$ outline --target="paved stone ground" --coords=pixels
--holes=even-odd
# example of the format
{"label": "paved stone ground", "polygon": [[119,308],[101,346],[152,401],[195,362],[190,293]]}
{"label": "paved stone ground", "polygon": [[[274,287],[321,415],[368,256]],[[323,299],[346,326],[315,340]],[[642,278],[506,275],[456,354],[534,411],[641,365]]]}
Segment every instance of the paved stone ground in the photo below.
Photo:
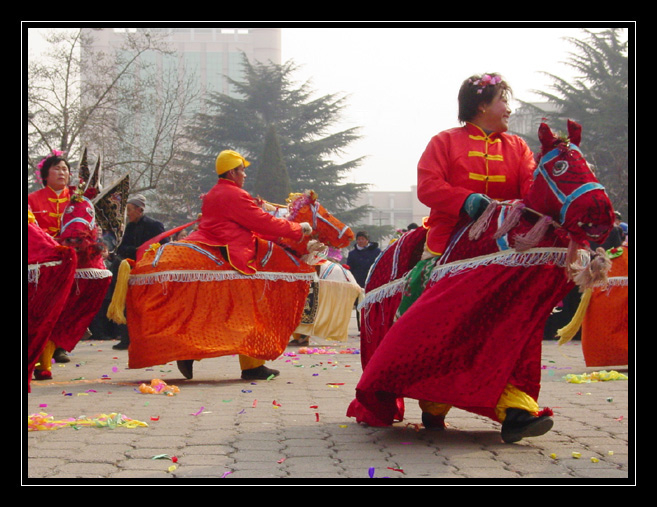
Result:
{"label": "paved stone ground", "polygon": [[[224,357],[196,362],[194,380],[184,380],[173,363],[149,369],[129,370],[127,366],[128,351],[112,351],[113,341],[82,341],[70,355],[72,362],[54,367],[53,381],[32,382],[32,392],[23,399],[27,414],[48,413],[55,421],[116,413],[146,424],[135,428],[71,426],[49,431],[24,431],[22,484],[89,483],[107,485],[123,483],[198,484],[212,483],[284,485],[302,483],[370,484],[375,479],[397,479],[403,484],[439,484],[500,483],[520,479],[526,484],[634,484],[633,450],[628,446],[635,429],[627,395],[634,380],[626,365],[604,368],[626,374],[630,379],[576,384],[566,381],[564,375],[578,375],[602,370],[585,366],[579,341],[557,348],[555,342],[544,342],[543,377],[540,405],[553,408],[555,425],[548,434],[513,444],[502,443],[496,422],[455,409],[448,416],[449,427],[445,432],[427,431],[421,425],[420,412],[414,400],[406,400],[406,420],[387,429],[362,426],[345,415],[361,372],[357,333],[354,320],[351,337],[344,343],[312,341],[309,350],[335,353],[301,353],[302,349],[289,347],[285,355],[269,364],[282,372],[274,380],[251,382],[241,380],[237,357]],[[172,396],[139,393],[139,386],[157,378],[181,390]]]}

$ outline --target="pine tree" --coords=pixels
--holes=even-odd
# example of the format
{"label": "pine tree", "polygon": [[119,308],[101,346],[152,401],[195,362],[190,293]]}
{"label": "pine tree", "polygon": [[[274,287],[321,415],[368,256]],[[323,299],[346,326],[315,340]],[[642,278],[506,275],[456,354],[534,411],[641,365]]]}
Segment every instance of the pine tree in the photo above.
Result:
{"label": "pine tree", "polygon": [[[584,30],[587,38],[566,38],[576,49],[565,63],[580,74],[572,81],[553,74],[546,73],[553,81],[552,88],[555,92],[534,91],[556,106],[559,123],[571,118],[583,126],[582,148],[589,162],[593,165],[600,181],[606,188],[615,207],[626,216],[628,209],[628,147],[629,143],[628,124],[629,119],[628,102],[628,42],[621,40],[621,29],[612,28],[599,32]],[[544,116],[556,116],[545,112]]]}
{"label": "pine tree", "polygon": [[[332,133],[346,102],[346,97],[330,94],[315,98],[307,82],[297,86],[291,81],[296,67],[292,62],[282,64],[251,62],[243,55],[243,80],[229,79],[232,94],[212,93],[206,102],[206,112],[197,114],[188,132],[189,136],[200,148],[200,153],[194,154],[193,161],[206,177],[203,183],[206,192],[214,182],[214,177],[207,168],[214,167],[214,156],[224,149],[235,149],[251,162],[250,175],[258,174],[265,148],[267,133],[270,126],[275,127],[284,165],[287,169],[291,192],[301,192],[308,189],[314,190],[325,207],[345,222],[355,222],[365,211],[365,207],[354,208],[353,204],[368,185],[343,182],[344,178],[362,162],[363,158],[336,163],[332,157],[342,154],[348,145],[359,138],[357,127]],[[254,192],[257,178],[251,176],[244,185],[247,191]]]}
{"label": "pine tree", "polygon": [[270,125],[266,134],[264,151],[260,160],[255,179],[254,190],[254,195],[272,203],[284,204],[286,199],[291,192],[290,182],[286,168],[283,160],[275,125]]}

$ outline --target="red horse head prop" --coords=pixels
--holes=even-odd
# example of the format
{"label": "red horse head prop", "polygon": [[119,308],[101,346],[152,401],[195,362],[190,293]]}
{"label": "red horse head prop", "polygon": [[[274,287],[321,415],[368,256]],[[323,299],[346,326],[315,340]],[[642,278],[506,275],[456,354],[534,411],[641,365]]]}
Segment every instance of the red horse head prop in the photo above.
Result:
{"label": "red horse head prop", "polygon": [[309,223],[313,230],[312,234],[304,237],[302,243],[296,243],[292,241],[283,240],[283,244],[300,256],[307,253],[307,245],[310,240],[316,240],[330,247],[339,248],[347,247],[354,239],[354,234],[351,229],[327,211],[317,200],[317,194],[310,190],[303,193],[292,193],[287,200],[287,219],[298,223],[305,222]]}
{"label": "red horse head prop", "polygon": [[101,256],[105,248],[101,240],[101,231],[97,224],[95,208],[91,200],[97,196],[98,192],[94,178],[90,182],[81,176],[78,187],[71,187],[71,199],[61,218],[61,229],[57,239],[60,244],[71,247],[76,250],[78,257],[78,267],[84,268],[91,267],[105,267]]}
{"label": "red horse head prop", "polygon": [[534,184],[526,200],[527,205],[536,211],[550,216],[561,225],[574,241],[583,244],[590,242],[601,244],[612,229],[614,221],[613,207],[603,186],[599,183],[584,157],[579,147],[581,140],[581,125],[568,120],[568,138],[555,136],[548,125],[544,123],[540,125],[538,133],[541,144],[541,158],[534,174]]}

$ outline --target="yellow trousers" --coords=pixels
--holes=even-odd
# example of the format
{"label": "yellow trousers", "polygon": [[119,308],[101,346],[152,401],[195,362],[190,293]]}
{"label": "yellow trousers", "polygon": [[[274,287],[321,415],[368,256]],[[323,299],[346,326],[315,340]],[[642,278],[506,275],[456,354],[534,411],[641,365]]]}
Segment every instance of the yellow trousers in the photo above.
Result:
{"label": "yellow trousers", "polygon": [[265,360],[257,359],[242,355],[239,355],[239,361],[241,370],[246,370],[256,368],[265,364]]}
{"label": "yellow trousers", "polygon": [[46,345],[39,358],[35,366],[35,369],[41,371],[51,371],[52,360],[56,347],[54,343],[50,340],[48,340]]}
{"label": "yellow trousers", "polygon": [[[507,408],[516,408],[528,411],[533,414],[538,413],[540,409],[536,401],[531,397],[508,383],[499,399],[495,409],[496,415],[501,423],[504,421]],[[422,411],[438,416],[445,416],[451,408],[451,405],[421,400],[419,404]]]}

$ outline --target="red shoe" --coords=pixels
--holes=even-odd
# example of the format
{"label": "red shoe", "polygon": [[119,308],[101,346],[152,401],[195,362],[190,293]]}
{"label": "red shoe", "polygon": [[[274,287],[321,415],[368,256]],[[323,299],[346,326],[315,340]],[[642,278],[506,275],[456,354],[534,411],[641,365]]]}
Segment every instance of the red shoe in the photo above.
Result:
{"label": "red shoe", "polygon": [[48,380],[52,379],[52,374],[50,370],[34,370],[34,379],[37,380]]}

